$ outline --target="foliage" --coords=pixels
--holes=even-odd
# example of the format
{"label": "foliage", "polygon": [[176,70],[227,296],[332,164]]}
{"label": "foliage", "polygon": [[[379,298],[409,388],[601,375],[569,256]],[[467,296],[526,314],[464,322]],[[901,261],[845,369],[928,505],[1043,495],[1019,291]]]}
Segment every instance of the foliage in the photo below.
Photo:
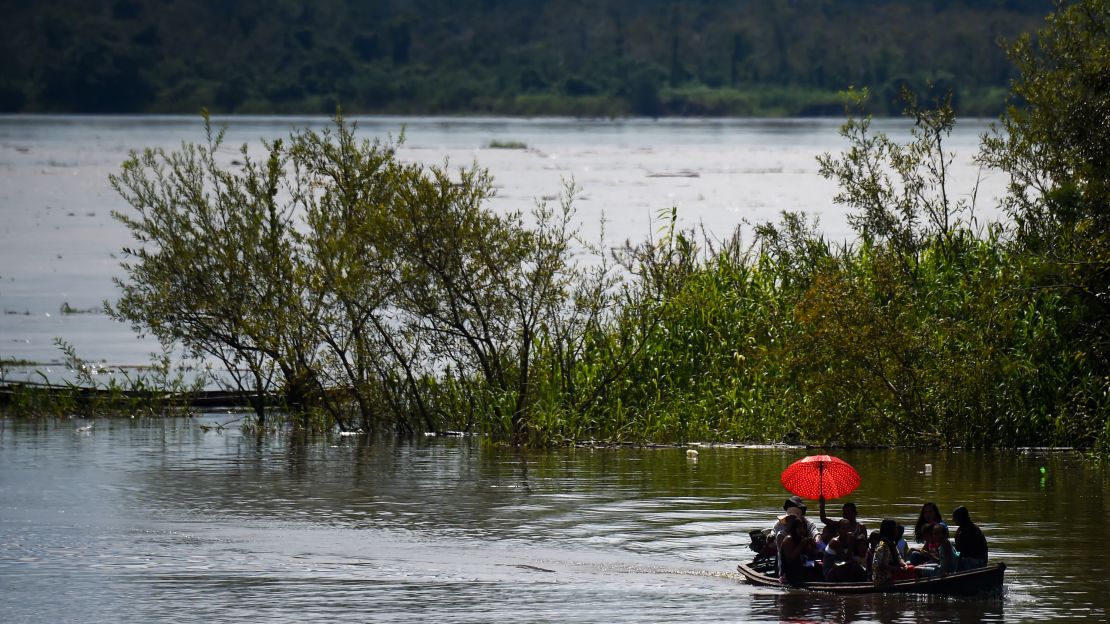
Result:
{"label": "foliage", "polygon": [[151,364],[140,371],[111,370],[79,357],[73,345],[60,338],[54,342],[64,356],[63,367],[75,376],[61,384],[52,383],[43,372],[38,371],[41,382],[16,381],[7,379],[6,366],[15,362],[0,362],[0,383],[3,387],[3,407],[7,413],[18,416],[80,416],[88,418],[110,415],[145,416],[157,417],[180,413],[188,408],[193,397],[205,387],[210,372],[205,369],[192,371],[192,380],[187,379],[185,366],[173,367],[171,353],[168,349],[159,354],[151,354]]}
{"label": "foliage", "polygon": [[895,114],[899,90],[906,84],[924,93],[928,81],[956,93],[955,109],[970,115],[998,114],[1011,67],[992,39],[1031,30],[1049,7],[1033,0],[985,3],[962,0],[924,3],[893,0],[704,2],[532,0],[513,2],[390,1],[369,3],[344,0],[316,3],[217,3],[200,0],[57,0],[47,3],[8,3],[0,48],[7,62],[0,66],[0,107],[7,112],[194,112],[205,106],[216,112],[328,114],[340,103],[348,112],[517,114],[522,115],[839,115],[837,92],[854,83],[874,86],[876,113]]}
{"label": "foliage", "polygon": [[[223,135],[205,121],[207,144],[186,144],[178,151],[149,150],[131,157],[111,182],[136,212],[115,214],[133,233],[139,246],[125,250],[127,279],[117,281],[123,295],[110,312],[167,343],[180,343],[191,353],[220,361],[238,386],[255,392],[257,417],[264,418],[265,395],[276,391],[302,420],[321,409],[342,427],[401,431],[436,430],[452,419],[476,413],[493,434],[522,441],[527,435],[534,344],[541,329],[558,326],[557,311],[570,284],[569,253],[571,206],[569,198],[557,209],[539,204],[526,228],[522,214],[497,215],[483,206],[493,189],[488,173],[476,167],[457,170],[400,163],[394,143],[358,142],[353,127],[337,117],[335,127],[322,133],[301,130],[285,140],[265,144],[265,158],[256,161],[243,145],[239,171],[218,162]],[[470,409],[445,415],[428,400],[447,388],[463,394]]]}
{"label": "foliage", "polygon": [[1002,120],[1002,130],[984,138],[982,159],[1010,176],[1010,190],[1005,204],[1017,226],[1017,244],[1037,271],[1035,287],[1058,298],[1061,310],[1060,347],[1066,346],[1072,370],[1065,395],[1059,398],[1057,410],[1068,415],[1068,427],[1084,437],[1100,430],[1102,447],[1110,449],[1110,422],[1104,417],[1110,410],[1110,277],[1110,106],[1110,1],[1085,0],[1059,5],[1036,36],[1021,36],[1010,52],[1019,73],[1012,90],[1012,102]]}
{"label": "foliage", "polygon": [[129,260],[121,264],[129,280],[114,279],[122,292],[119,302],[108,310],[113,317],[132,323],[137,331],[149,331],[165,344],[179,343],[191,354],[215,359],[232,375],[237,386],[256,392],[255,410],[261,419],[264,412],[264,395],[274,387],[275,374],[282,374],[291,406],[304,406],[316,347],[308,345],[300,304],[302,300],[292,262],[291,208],[278,203],[277,196],[285,165],[282,142],[274,142],[265,161],[255,161],[243,148],[244,167],[239,173],[223,168],[216,158],[224,133],[213,133],[206,117],[207,144],[188,144],[173,154],[148,149],[125,162],[119,174],[111,176],[111,184],[139,214],[113,213],[130,229],[139,246],[122,250]]}
{"label": "foliage", "polygon": [[[411,165],[397,159],[396,143],[360,142],[341,117],[328,132],[303,131],[268,145],[261,161],[242,149],[242,165],[223,164],[219,150],[222,134],[209,131],[206,145],[135,154],[112,181],[136,211],[119,215],[137,237],[113,314],[169,342],[222,361],[260,396],[279,391],[299,424],[407,433],[458,428],[516,444],[780,441],[846,445],[1000,446],[1049,445],[1110,449],[1107,193],[1106,88],[1108,2],[1088,0],[1059,8],[1037,40],[1020,39],[1013,52],[1020,73],[1003,131],[985,138],[981,159],[1009,174],[1012,227],[974,222],[974,192],[955,194],[947,174],[952,155],[943,148],[955,121],[951,94],[924,104],[905,92],[906,112],[915,124],[907,140],[873,133],[868,116],[850,118],[842,130],[847,150],[820,158],[820,173],[835,181],[859,238],[851,244],[834,245],[801,213],[721,239],[677,227],[677,206],[665,211],[659,232],[609,251],[577,239],[573,228],[575,187],[570,183],[557,207],[540,203],[531,215],[494,213],[484,205],[494,189],[485,170]],[[850,104],[862,110],[866,91],[849,93]],[[391,56],[412,59],[413,51],[401,46]],[[529,76],[530,88],[540,88],[541,76]]]}

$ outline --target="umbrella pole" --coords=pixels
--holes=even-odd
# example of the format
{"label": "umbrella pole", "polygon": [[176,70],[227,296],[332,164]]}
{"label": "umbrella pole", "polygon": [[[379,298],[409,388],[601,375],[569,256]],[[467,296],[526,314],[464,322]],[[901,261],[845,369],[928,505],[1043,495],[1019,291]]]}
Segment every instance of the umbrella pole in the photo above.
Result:
{"label": "umbrella pole", "polygon": [[823,492],[823,480],[824,462],[819,462],[819,499],[822,500],[824,499]]}

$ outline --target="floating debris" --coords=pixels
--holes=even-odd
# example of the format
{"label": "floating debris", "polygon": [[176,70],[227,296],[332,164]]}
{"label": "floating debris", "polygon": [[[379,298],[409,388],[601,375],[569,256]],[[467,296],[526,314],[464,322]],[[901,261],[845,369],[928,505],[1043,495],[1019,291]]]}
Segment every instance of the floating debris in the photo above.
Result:
{"label": "floating debris", "polygon": [[508,149],[527,150],[528,146],[526,143],[514,140],[505,141],[493,140],[486,146],[490,149]]}
{"label": "floating debris", "polygon": [[673,172],[652,172],[647,174],[647,177],[652,178],[700,178],[700,172],[689,170],[680,170]]}

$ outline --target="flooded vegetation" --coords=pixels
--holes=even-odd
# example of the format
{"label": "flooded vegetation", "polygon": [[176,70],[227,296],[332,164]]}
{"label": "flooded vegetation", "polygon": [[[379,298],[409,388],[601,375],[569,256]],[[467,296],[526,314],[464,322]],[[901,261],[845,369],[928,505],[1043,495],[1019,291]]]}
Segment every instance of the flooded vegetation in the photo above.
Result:
{"label": "flooded vegetation", "polygon": [[[784,45],[789,32],[818,33],[792,3],[757,6],[778,56],[757,54],[738,20],[700,50],[689,49],[690,25],[720,14],[717,3],[647,19],[639,10],[597,16],[594,33],[616,38],[616,56],[592,78],[564,63],[552,76],[513,56],[496,93],[476,94],[471,75],[451,98],[368,100],[383,81],[344,91],[361,110],[582,111],[644,114],[640,119],[343,118],[0,117],[0,613],[17,622],[217,621],[231,619],[362,621],[1098,621],[1110,619],[1109,564],[1089,551],[1110,510],[1110,341],[1110,242],[1107,89],[1109,1],[1059,3],[1040,31],[1009,44],[1009,107],[995,126],[956,119],[956,110],[996,110],[1002,86],[960,73],[951,85],[887,75],[857,53],[834,59],[821,44],[803,50],[830,61],[801,82]],[[808,446],[833,447],[859,471],[851,497],[863,521],[891,538],[931,500],[945,517],[965,504],[987,537],[991,561],[1008,564],[1003,592],[973,597],[825,596],[743,584],[735,564],[750,558],[749,530],[769,528],[783,507],[779,474]],[[183,86],[154,93],[128,46],[173,49],[153,20],[141,31],[145,2],[119,1],[95,14],[120,49],[90,48],[48,15],[41,36],[19,32],[28,59],[51,58],[35,76],[0,78],[0,109],[109,110],[113,88],[129,110],[170,110]],[[187,90],[230,110],[338,109],[327,79],[293,89],[284,74],[266,89],[243,80],[230,90],[201,75]],[[379,38],[354,38],[359,67],[387,83],[395,69],[419,83],[442,76],[411,69],[432,52],[413,42],[428,34],[402,18]],[[649,120],[667,113],[830,112],[828,83],[843,57],[870,73],[875,88],[842,92],[848,120]],[[304,28],[282,39],[313,58],[327,30],[305,9]],[[732,51],[729,79],[698,61],[724,42]],[[958,2],[921,10],[942,23],[976,11]],[[649,48],[625,48],[646,37],[670,50],[668,82]],[[265,18],[242,14],[233,22],[248,43]],[[875,121],[898,89],[904,119]],[[822,19],[859,21],[845,5],[823,5]],[[975,54],[978,69],[1001,81],[996,58]],[[872,40],[866,48],[900,67],[888,48]],[[1011,26],[1031,12],[1001,7]]]}
{"label": "flooded vegetation", "polygon": [[[1105,44],[1079,35],[1097,32],[1107,16],[1078,7],[1062,11],[1040,34],[1051,45],[1033,51],[1020,41],[1012,53],[1022,77],[1014,85],[1015,106],[981,144],[977,162],[998,170],[1010,184],[998,202],[1008,218],[997,222],[979,220],[978,185],[957,189],[949,144],[956,121],[950,97],[926,103],[903,91],[909,137],[877,131],[861,112],[842,126],[843,151],[818,157],[818,174],[835,184],[834,203],[845,208],[854,239],[834,242],[803,212],[784,212],[775,220],[716,232],[679,225],[679,207],[659,210],[656,231],[615,244],[582,236],[576,204],[583,188],[568,180],[561,195],[537,200],[529,210],[493,210],[496,182],[487,169],[406,162],[398,156],[404,138],[368,141],[340,117],[324,129],[302,128],[253,150],[246,143],[228,160],[223,131],[204,120],[205,142],[135,152],[110,179],[128,207],[112,213],[134,239],[122,249],[118,300],[107,305],[109,315],[191,358],[216,364],[231,388],[254,397],[255,420],[262,426],[274,401],[301,426],[408,435],[457,429],[514,445],[549,446],[578,443],[795,442],[838,445],[974,447],[1051,445],[1104,450],[1110,445],[1106,294],[1105,169],[1096,85],[1085,79],[1098,63],[1062,69],[1057,61]],[[669,167],[662,179],[699,180],[697,171]],[[848,105],[865,111],[870,94],[865,90],[846,94]],[[1096,103],[1068,107],[1048,82],[1072,91],[1069,101]],[[1057,132],[1063,114],[1074,132]]]}

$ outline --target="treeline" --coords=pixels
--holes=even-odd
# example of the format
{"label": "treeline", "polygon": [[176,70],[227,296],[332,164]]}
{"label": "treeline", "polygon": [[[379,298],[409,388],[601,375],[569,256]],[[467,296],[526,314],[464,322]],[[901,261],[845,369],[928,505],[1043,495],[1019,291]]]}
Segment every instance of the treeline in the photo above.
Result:
{"label": "treeline", "polygon": [[836,93],[852,85],[873,88],[872,112],[897,113],[896,93],[905,85],[919,92],[955,93],[954,108],[962,115],[1000,114],[1012,68],[996,43],[1033,29],[1052,6],[1040,0],[931,0],[751,0],[746,2],[650,0],[587,2],[580,0],[414,0],[287,2],[222,2],[207,0],[62,0],[38,3],[8,3],[0,30],[0,111],[107,113],[194,113],[204,107],[219,113],[333,113],[339,104],[349,113],[564,115],[841,115]]}

